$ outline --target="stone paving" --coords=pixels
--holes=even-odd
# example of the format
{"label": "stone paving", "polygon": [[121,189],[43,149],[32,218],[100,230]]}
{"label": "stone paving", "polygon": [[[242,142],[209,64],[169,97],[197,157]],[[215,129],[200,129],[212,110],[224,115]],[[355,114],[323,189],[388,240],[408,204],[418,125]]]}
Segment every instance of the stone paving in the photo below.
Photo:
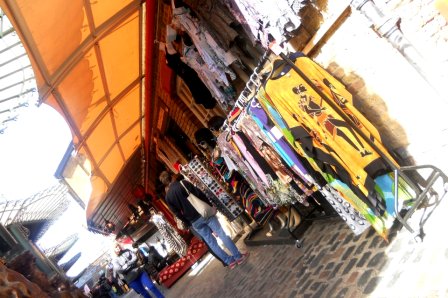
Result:
{"label": "stone paving", "polygon": [[[292,245],[271,245],[246,247],[241,237],[237,244],[241,249],[250,251],[251,255],[247,263],[232,270],[225,268],[208,254],[196,268],[187,272],[171,289],[161,289],[166,297],[315,297],[448,297],[448,273],[446,269],[448,265],[448,238],[445,231],[446,221],[444,215],[448,202],[446,197],[429,219],[425,227],[426,236],[422,242],[415,241],[413,235],[404,229],[394,232],[395,237],[388,243],[381,238],[371,229],[356,238],[339,218],[315,221],[303,236],[303,247],[299,249]],[[415,214],[414,221],[420,218]]]}

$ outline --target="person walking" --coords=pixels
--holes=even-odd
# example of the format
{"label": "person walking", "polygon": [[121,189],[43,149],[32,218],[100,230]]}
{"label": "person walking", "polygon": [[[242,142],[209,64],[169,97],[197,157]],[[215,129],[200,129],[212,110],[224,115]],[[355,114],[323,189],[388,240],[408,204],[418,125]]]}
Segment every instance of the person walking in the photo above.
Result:
{"label": "person walking", "polygon": [[[193,194],[198,198],[211,206],[211,205],[205,194],[199,189],[186,180],[182,180],[172,179],[172,175],[168,171],[164,171],[160,174],[159,179],[167,188],[165,199],[169,207],[177,217],[181,220],[188,226],[193,228],[203,239],[211,250],[232,270],[237,265],[242,265],[247,259],[250,253],[241,253],[228,235],[224,231],[215,215],[205,218],[200,215],[188,200],[189,193]],[[213,235],[214,232],[220,238],[224,245],[232,255],[227,254],[218,244],[216,239]]]}
{"label": "person walking", "polygon": [[112,261],[113,267],[113,274],[115,279],[119,275],[121,275],[128,285],[135,291],[146,298],[151,298],[151,296],[148,292],[148,290],[152,292],[157,298],[164,298],[164,296],[158,289],[152,281],[144,270],[143,266],[137,266],[137,258],[136,254],[132,251],[127,249],[122,249],[122,247],[117,243],[114,249],[116,256]]}

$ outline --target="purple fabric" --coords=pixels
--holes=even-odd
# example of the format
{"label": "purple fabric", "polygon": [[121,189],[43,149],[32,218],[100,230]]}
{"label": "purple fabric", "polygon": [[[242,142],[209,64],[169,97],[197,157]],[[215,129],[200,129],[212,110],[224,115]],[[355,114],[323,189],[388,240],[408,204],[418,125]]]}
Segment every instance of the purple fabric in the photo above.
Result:
{"label": "purple fabric", "polygon": [[[284,153],[293,163],[293,165],[290,165],[291,169],[295,171],[305,181],[312,183],[308,178],[310,174],[305,168],[297,157],[295,152],[285,138],[282,137],[275,140],[274,144],[277,150],[282,151],[281,157]],[[256,122],[263,125],[262,129],[264,133],[273,138],[274,137],[269,131],[275,126],[269,122],[268,116],[262,108],[257,105],[251,104],[249,110],[251,115],[253,115],[258,121]],[[296,166],[299,171],[293,167]],[[289,164],[288,160],[284,160]]]}

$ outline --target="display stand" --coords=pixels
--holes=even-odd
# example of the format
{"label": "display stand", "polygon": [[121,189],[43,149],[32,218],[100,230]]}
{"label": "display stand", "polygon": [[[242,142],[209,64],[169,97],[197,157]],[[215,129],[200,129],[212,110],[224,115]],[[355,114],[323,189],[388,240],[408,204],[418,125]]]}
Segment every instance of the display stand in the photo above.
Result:
{"label": "display stand", "polygon": [[220,181],[214,177],[203,163],[195,156],[188,164],[183,166],[183,171],[187,172],[187,176],[191,179],[193,178],[194,182],[199,182],[202,187],[200,187],[206,194],[208,198],[212,200],[214,204],[221,213],[230,221],[234,220],[244,211],[241,207],[227,191],[223,185],[221,185]]}
{"label": "display stand", "polygon": [[[301,237],[311,224],[313,220],[323,217],[321,214],[311,217],[310,214],[304,215],[299,213],[301,217],[301,223],[292,227],[290,221],[292,208],[297,208],[290,204],[288,211],[287,226],[279,229],[272,229],[273,224],[272,221],[277,211],[278,210],[272,209],[269,220],[264,221],[264,224],[258,224],[244,239],[245,244],[250,246],[259,245],[288,244],[294,244],[298,247],[301,247],[302,243]],[[251,99],[250,95],[257,92],[262,83],[262,79],[259,74],[272,54],[271,50],[267,50],[261,58],[258,64],[246,85],[237,100],[234,109],[244,109],[249,103]],[[237,130],[238,120],[237,120],[230,124],[227,119],[220,130],[224,131],[229,130],[229,134],[233,134],[233,131]],[[259,194],[258,189],[253,189],[255,193]],[[229,113],[233,115],[233,111]]]}
{"label": "display stand", "polygon": [[[414,229],[410,225],[410,219],[417,209],[423,209],[426,211],[430,207],[429,213],[425,216],[425,212],[420,220],[416,239],[423,240],[424,236],[423,227],[429,217],[433,211],[439,204],[448,191],[448,176],[435,166],[429,165],[413,166],[399,167],[383,153],[369,137],[365,135],[361,129],[344,113],[338,105],[337,105],[310,80],[285,54],[280,52],[279,55],[318,95],[329,105],[364,139],[382,158],[393,170],[395,183],[394,190],[396,218],[409,232],[414,233]],[[407,210],[399,210],[398,199],[398,178],[401,177],[412,189],[415,193],[415,197],[411,208]],[[410,178],[405,172],[415,171],[421,177],[423,182],[417,183]],[[429,170],[430,173],[427,179],[423,179],[420,173],[421,170]],[[422,204],[431,200],[435,201],[431,204]]]}
{"label": "display stand", "polygon": [[[324,93],[280,50],[276,51],[273,49],[276,55],[283,59],[317,94],[340,115],[348,125],[361,136],[363,140],[369,144],[387,164],[394,173],[394,180],[395,216],[398,222],[406,228],[409,232],[414,233],[414,229],[411,225],[410,220],[417,210],[423,210],[423,214],[418,224],[418,232],[415,238],[423,240],[425,234],[423,230],[424,225],[434,210],[445,196],[448,191],[448,176],[435,166],[430,165],[412,166],[400,167],[378,148],[374,142],[367,136],[363,132],[328,96]],[[264,54],[238,99],[235,107],[241,109],[246,107],[250,99],[250,95],[255,91],[256,92],[261,84],[261,79],[259,73],[269,59],[272,50],[268,50]],[[412,201],[412,208],[400,210],[398,196],[399,182],[399,178],[409,185],[414,193],[414,197]],[[265,226],[256,229],[246,237],[247,244],[256,242],[264,244],[272,243],[270,244],[294,242],[280,234],[276,239],[272,237],[268,239],[257,239],[257,235],[261,235]],[[301,242],[294,232],[288,227],[287,231],[297,245]],[[237,127],[238,121],[228,124],[226,119],[223,128],[225,129]],[[408,173],[412,171],[419,176],[419,183],[410,178]],[[424,179],[421,172],[425,170],[429,171],[428,179]],[[302,222],[308,222],[306,216]],[[297,230],[299,235],[301,230]],[[315,221],[318,217],[312,219]]]}

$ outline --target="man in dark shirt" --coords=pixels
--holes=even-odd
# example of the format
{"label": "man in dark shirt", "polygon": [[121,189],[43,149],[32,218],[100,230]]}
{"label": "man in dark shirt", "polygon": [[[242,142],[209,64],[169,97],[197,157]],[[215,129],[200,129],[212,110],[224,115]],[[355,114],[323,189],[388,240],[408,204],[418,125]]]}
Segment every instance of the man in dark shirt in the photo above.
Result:
{"label": "man in dark shirt", "polygon": [[[188,195],[187,190],[206,203],[211,205],[205,194],[199,189],[185,180],[180,181],[173,179],[170,173],[165,171],[160,174],[159,179],[167,188],[165,199],[169,207],[179,219],[183,221],[187,226],[191,226],[203,239],[208,245],[211,250],[232,270],[237,264],[240,265],[244,263],[249,255],[248,253],[241,253],[228,235],[223,230],[216,216],[212,216],[208,218],[202,217],[188,200]],[[231,252],[230,256],[219,246],[213,234],[213,232],[219,237],[225,246]]]}

